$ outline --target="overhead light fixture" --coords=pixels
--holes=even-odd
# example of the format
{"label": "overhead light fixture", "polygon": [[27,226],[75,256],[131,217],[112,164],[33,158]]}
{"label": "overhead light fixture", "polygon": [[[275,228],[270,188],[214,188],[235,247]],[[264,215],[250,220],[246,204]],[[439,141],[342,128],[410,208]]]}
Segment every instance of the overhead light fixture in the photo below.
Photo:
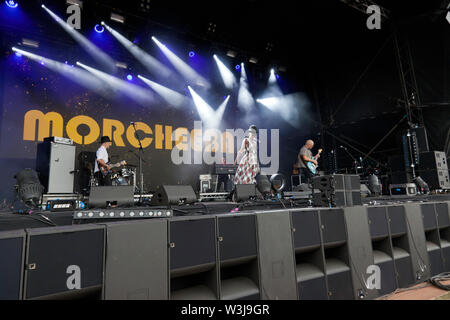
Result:
{"label": "overhead light fixture", "polygon": [[259,60],[257,58],[253,57],[249,59],[249,62],[255,64],[257,64]]}
{"label": "overhead light fixture", "polygon": [[114,13],[111,13],[111,15],[110,19],[112,20],[123,24],[125,21],[125,17],[122,16]]}
{"label": "overhead light fixture", "polygon": [[232,57],[230,58],[235,58],[237,56],[237,52],[232,50],[230,50],[227,52],[227,56]]}
{"label": "overhead light fixture", "polygon": [[17,8],[18,6],[18,2],[17,2],[13,0],[5,0],[6,5],[11,8]]}
{"label": "overhead light fixture", "polygon": [[24,38],[23,39],[21,44],[25,46],[37,48],[39,47],[39,42],[32,40]]}
{"label": "overhead light fixture", "polygon": [[128,69],[128,65],[126,63],[120,62],[116,62],[116,67],[124,69]]}
{"label": "overhead light fixture", "polygon": [[83,2],[79,0],[67,0],[66,3],[66,4],[73,5],[78,5],[81,9],[83,5]]}

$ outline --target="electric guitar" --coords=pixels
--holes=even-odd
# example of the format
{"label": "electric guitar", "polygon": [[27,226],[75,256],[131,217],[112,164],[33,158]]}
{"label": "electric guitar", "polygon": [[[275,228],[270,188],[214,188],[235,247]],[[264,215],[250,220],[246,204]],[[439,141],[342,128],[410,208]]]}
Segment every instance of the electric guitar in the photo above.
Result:
{"label": "electric guitar", "polygon": [[[119,168],[119,167],[127,165],[127,163],[126,161],[122,161],[120,162],[112,165],[108,164],[109,165],[111,169],[115,168]],[[102,173],[103,177],[105,177],[109,174],[112,173],[112,170],[108,170],[106,167],[101,167],[100,169]]]}
{"label": "electric guitar", "polygon": [[[307,165],[308,168],[313,175],[315,175],[317,174],[317,170],[318,166],[311,162],[308,162]],[[318,156],[324,151],[321,149],[320,149],[317,156],[312,158],[312,159],[317,161]]]}

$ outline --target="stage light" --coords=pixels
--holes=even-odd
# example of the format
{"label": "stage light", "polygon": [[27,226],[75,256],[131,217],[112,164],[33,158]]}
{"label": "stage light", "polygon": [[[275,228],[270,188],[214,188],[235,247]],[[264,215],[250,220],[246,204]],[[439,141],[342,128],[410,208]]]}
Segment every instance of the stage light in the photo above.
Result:
{"label": "stage light", "polygon": [[80,33],[66,22],[50,10],[44,6],[44,9],[62,28],[90,54],[97,62],[108,68],[108,72],[115,72],[116,68],[113,59],[97,47]]}
{"label": "stage light", "polygon": [[195,55],[195,52],[191,51],[190,53],[189,51],[189,57],[191,57],[191,58],[195,57],[196,53]]}
{"label": "stage light", "polygon": [[235,69],[239,71],[241,68],[241,66],[240,65],[236,65],[235,68]]}
{"label": "stage light", "polygon": [[37,172],[31,169],[25,169],[13,177],[17,180],[18,186],[17,192],[20,200],[28,206],[34,207],[38,206],[42,196],[44,189],[39,180]]}
{"label": "stage light", "polygon": [[5,2],[8,7],[13,8],[17,8],[18,6],[18,2],[11,0],[6,0]]}
{"label": "stage light", "polygon": [[237,56],[237,52],[232,50],[230,50],[227,52],[227,56],[232,57],[230,58],[235,58]]}
{"label": "stage light", "polygon": [[140,79],[152,89],[162,98],[168,103],[172,106],[177,107],[181,107],[187,105],[188,101],[187,97],[173,90],[163,86],[144,77],[140,75],[138,75],[139,80]]}
{"label": "stage light", "polygon": [[79,0],[67,0],[66,3],[66,4],[71,5],[78,5],[81,9],[83,5],[83,2]]}
{"label": "stage light", "polygon": [[238,108],[248,113],[249,112],[253,109],[255,105],[255,101],[252,95],[249,90],[249,86],[246,72],[244,63],[241,63],[241,68],[240,66],[241,73],[240,82],[240,86],[238,94]]}
{"label": "stage light", "polygon": [[77,61],[77,65],[88,71],[98,78],[102,80],[106,84],[115,90],[121,91],[130,98],[134,100],[143,106],[148,106],[153,104],[155,100],[152,92],[148,90],[144,89],[139,86],[131,84],[127,81],[120,79],[104,72],[88,66],[81,63]]}
{"label": "stage light", "polygon": [[123,24],[125,21],[125,17],[122,16],[114,13],[111,13],[111,15],[110,19],[112,20]]}
{"label": "stage light", "polygon": [[255,64],[257,64],[259,60],[257,58],[253,57],[249,59],[249,62]]}
{"label": "stage light", "polygon": [[196,85],[205,87],[210,88],[211,86],[209,82],[195,71],[195,70],[186,63],[171,51],[164,44],[159,41],[156,37],[152,36],[152,39],[157,45],[172,64],[177,71],[192,85]]}
{"label": "stage light", "polygon": [[22,57],[22,54],[18,52],[15,52],[15,55],[18,57]]}
{"label": "stage light", "polygon": [[128,69],[128,65],[125,63],[121,62],[117,62],[116,61],[115,66],[122,69],[126,69],[124,70]]}
{"label": "stage light", "polygon": [[25,46],[36,48],[39,48],[39,42],[28,39],[23,38],[21,43],[24,47]]}
{"label": "stage light", "polygon": [[95,31],[98,33],[103,33],[104,31],[104,27],[101,25],[97,24],[95,27]]}
{"label": "stage light", "polygon": [[274,113],[280,116],[284,120],[296,128],[300,128],[300,111],[304,112],[306,108],[310,105],[309,99],[302,93],[296,93],[288,95],[273,96],[266,98],[257,99],[256,101],[261,104]]}
{"label": "stage light", "polygon": [[204,122],[205,128],[212,129],[218,129],[222,120],[225,110],[230,98],[230,95],[225,100],[219,107],[216,111],[199,95],[195,91],[195,90],[188,86],[189,91],[193,99],[195,105],[197,109],[199,115],[203,122]]}
{"label": "stage light", "polygon": [[108,32],[120,42],[133,56],[145,66],[147,70],[153,74],[166,78],[172,78],[173,73],[170,69],[165,66],[155,58],[140,48],[118,32],[103,22],[102,23]]}
{"label": "stage light", "polygon": [[127,79],[130,81],[134,80],[133,79],[133,76],[131,75],[127,75]]}
{"label": "stage light", "polygon": [[213,56],[219,69],[219,71],[225,86],[228,89],[233,89],[237,83],[236,79],[234,75],[227,67],[217,56],[218,55]]}

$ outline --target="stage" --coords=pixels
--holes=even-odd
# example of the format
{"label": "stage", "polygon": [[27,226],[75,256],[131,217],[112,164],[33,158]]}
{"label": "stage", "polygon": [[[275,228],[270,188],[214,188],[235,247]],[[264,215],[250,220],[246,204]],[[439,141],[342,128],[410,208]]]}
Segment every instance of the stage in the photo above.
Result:
{"label": "stage", "polygon": [[[170,207],[174,216],[169,218],[127,219],[74,219],[78,211],[55,213],[46,212],[21,215],[4,212],[0,214],[0,248],[4,262],[0,267],[1,282],[7,284],[0,289],[0,299],[100,299],[203,300],[207,299],[298,300],[349,300],[374,299],[423,282],[433,276],[450,270],[450,202],[447,196],[427,198],[421,197],[408,200],[390,199],[390,204],[332,208],[295,207],[292,202],[200,203],[189,206]],[[137,212],[153,209],[148,207],[131,209]]]}

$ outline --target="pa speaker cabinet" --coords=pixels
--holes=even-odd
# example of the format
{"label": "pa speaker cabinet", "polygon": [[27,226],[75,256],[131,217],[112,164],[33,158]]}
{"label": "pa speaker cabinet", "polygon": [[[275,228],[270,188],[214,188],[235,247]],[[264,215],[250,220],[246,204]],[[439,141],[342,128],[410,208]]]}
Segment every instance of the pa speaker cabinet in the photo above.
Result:
{"label": "pa speaker cabinet", "polygon": [[100,299],[103,282],[105,236],[104,226],[69,226],[27,230],[27,247],[25,265],[25,280],[24,299],[70,299],[87,298]]}
{"label": "pa speaker cabinet", "polygon": [[420,204],[405,204],[405,213],[408,230],[408,238],[410,243],[412,264],[415,277],[416,277],[416,282],[422,282],[429,279],[431,274],[430,271],[430,264],[427,252],[427,244]]}
{"label": "pa speaker cabinet", "polygon": [[110,223],[106,224],[106,240],[107,246],[106,250],[105,273],[103,296],[104,300],[165,300],[169,299],[168,250],[168,237],[167,220],[143,220],[141,221]]}
{"label": "pa speaker cabinet", "polygon": [[276,211],[272,212],[257,213],[258,244],[261,278],[262,298],[264,300],[298,300],[294,252],[292,234],[292,229],[290,215],[288,211]]}
{"label": "pa speaker cabinet", "polygon": [[445,190],[450,189],[450,180],[449,171],[447,170],[420,170],[419,173],[420,177],[428,184],[430,188],[434,190],[445,189]]}
{"label": "pa speaker cabinet", "polygon": [[354,293],[355,299],[375,299],[378,295],[376,286],[368,288],[366,285],[371,274],[368,273],[369,267],[374,265],[373,251],[367,212],[367,208],[362,206],[344,208],[344,215],[346,224],[348,248],[349,252],[349,257],[351,264],[352,277],[354,285]]}
{"label": "pa speaker cabinet", "polygon": [[191,185],[163,185],[154,195],[152,199],[152,204],[157,206],[168,205],[191,204],[197,202],[197,197]]}
{"label": "pa speaker cabinet", "polygon": [[211,217],[199,217],[197,218],[175,218],[169,221],[169,230],[170,256],[169,254],[171,285],[170,283],[171,300],[207,300],[219,298],[219,284],[217,262],[217,250],[216,241],[217,235],[215,218]]}
{"label": "pa speaker cabinet", "polygon": [[254,184],[248,184],[244,185],[235,185],[235,190],[234,194],[233,199],[236,202],[240,202],[247,201],[250,199],[255,198],[257,194],[256,191],[256,185]]}
{"label": "pa speaker cabinet", "polygon": [[294,244],[296,263],[296,272],[298,288],[299,300],[328,300],[328,291],[326,279],[324,255],[320,231],[319,214],[318,210],[295,210],[291,211],[294,240]]}
{"label": "pa speaker cabinet", "polygon": [[89,202],[89,208],[105,208],[109,207],[113,205],[121,207],[130,207],[134,206],[134,186],[100,186],[96,187],[92,187],[90,191]]}
{"label": "pa speaker cabinet", "polygon": [[0,252],[1,256],[0,271],[0,300],[18,300],[22,298],[23,271],[24,269],[25,243],[25,232],[21,230],[19,231],[0,232]]}
{"label": "pa speaker cabinet", "polygon": [[217,216],[218,242],[219,246],[220,268],[221,300],[227,300],[247,299],[254,300],[260,300],[259,274],[257,244],[256,218],[254,214],[241,214],[237,215]]}
{"label": "pa speaker cabinet", "polygon": [[381,287],[377,292],[381,296],[394,292],[397,288],[397,284],[395,268],[394,264],[392,244],[389,231],[389,225],[387,211],[387,207],[368,207],[367,210],[370,233],[372,241],[372,245],[374,264],[380,268],[381,276]]}
{"label": "pa speaker cabinet", "polygon": [[73,172],[75,169],[75,157],[76,147],[73,145],[67,145],[47,141],[39,144],[38,143],[36,163],[36,171],[39,171],[41,182],[45,188],[47,194],[65,194],[63,193],[72,194],[74,189],[74,176]]}
{"label": "pa speaker cabinet", "polygon": [[428,152],[420,153],[420,159],[419,170],[448,170],[447,158],[445,152],[433,151],[432,152]]}

